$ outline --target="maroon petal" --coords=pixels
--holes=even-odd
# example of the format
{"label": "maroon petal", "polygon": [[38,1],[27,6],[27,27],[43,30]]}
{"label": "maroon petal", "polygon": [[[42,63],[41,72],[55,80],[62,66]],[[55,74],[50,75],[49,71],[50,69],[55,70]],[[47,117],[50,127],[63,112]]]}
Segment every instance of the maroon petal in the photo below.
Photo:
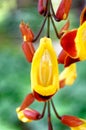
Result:
{"label": "maroon petal", "polygon": [[35,98],[39,101],[41,102],[41,101],[45,102],[50,99],[53,95],[49,96],[43,96],[34,91],[33,93]]}
{"label": "maroon petal", "polygon": [[80,61],[80,59],[78,58],[74,59],[68,56],[65,58],[64,66],[67,67],[73,63]]}

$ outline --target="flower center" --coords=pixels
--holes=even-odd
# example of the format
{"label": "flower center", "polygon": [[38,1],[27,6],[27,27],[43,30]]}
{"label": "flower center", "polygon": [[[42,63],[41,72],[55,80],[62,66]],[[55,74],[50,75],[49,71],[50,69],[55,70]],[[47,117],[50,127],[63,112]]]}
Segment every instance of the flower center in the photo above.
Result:
{"label": "flower center", "polygon": [[52,64],[50,55],[47,49],[44,51],[44,52],[40,61],[39,70],[39,74],[38,72],[39,76],[39,80],[41,85],[46,86],[50,84],[51,84],[52,80]]}

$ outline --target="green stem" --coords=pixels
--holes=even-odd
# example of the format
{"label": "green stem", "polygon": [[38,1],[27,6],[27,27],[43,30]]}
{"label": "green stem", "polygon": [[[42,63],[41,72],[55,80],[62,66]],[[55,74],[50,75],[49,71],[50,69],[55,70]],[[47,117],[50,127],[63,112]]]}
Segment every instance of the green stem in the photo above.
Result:
{"label": "green stem", "polygon": [[56,21],[59,21],[56,17],[53,7],[51,0],[50,1],[51,8],[52,14],[52,15]]}

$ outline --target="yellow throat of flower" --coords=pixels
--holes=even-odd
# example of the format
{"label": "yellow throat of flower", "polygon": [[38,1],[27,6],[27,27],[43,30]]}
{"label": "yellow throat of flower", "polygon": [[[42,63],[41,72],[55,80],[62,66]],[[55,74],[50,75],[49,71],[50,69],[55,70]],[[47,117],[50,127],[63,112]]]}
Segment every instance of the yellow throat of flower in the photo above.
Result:
{"label": "yellow throat of flower", "polygon": [[31,72],[31,84],[32,90],[36,91],[39,94],[43,96],[49,96],[55,94],[56,92],[59,88],[59,83],[58,72],[58,68],[57,57],[51,42],[51,39],[46,37],[42,38],[40,41],[40,45],[36,52],[35,52],[32,63]]}

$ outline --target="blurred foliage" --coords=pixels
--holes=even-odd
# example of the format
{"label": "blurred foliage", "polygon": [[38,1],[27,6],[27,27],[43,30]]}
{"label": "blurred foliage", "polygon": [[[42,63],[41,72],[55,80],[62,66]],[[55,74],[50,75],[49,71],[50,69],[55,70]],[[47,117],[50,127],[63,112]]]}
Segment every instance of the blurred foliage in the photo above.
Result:
{"label": "blurred foliage", "polygon": [[[15,110],[21,103],[26,95],[30,92],[31,92],[30,83],[30,69],[31,65],[27,63],[26,59],[25,58],[21,49],[21,38],[19,30],[19,24],[21,20],[23,20],[28,23],[29,23],[36,35],[41,25],[43,20],[42,16],[39,17],[39,15],[37,11],[37,6],[35,2],[34,6],[30,6],[27,8],[17,8],[17,4],[15,0],[0,0],[0,106],[1,104],[0,111],[0,129],[5,130],[28,130],[32,129],[43,130],[47,130],[47,124],[46,119],[47,115],[46,114],[45,118],[39,121],[33,122],[29,124],[24,124],[20,122],[17,118]],[[72,87],[68,87],[68,86],[63,89],[60,90],[54,97],[54,101],[58,111],[60,115],[67,114],[69,114],[81,117],[86,119],[86,101],[85,97],[86,93],[86,74],[85,70],[86,66],[86,62],[79,62],[81,63],[77,63],[77,70],[78,76],[76,80],[74,85]],[[70,14],[69,17],[71,25],[70,28],[77,27],[79,26],[79,17],[80,13],[79,9],[73,9]],[[52,120],[54,128],[60,130],[64,129],[65,130],[69,130],[69,129],[60,123],[56,118],[52,110]],[[35,108],[41,112],[43,104],[41,102],[41,106],[37,101],[31,105],[31,107]],[[56,23],[57,28],[60,30],[61,26],[65,23],[64,21],[60,23]],[[56,35],[55,37],[54,32],[51,27],[52,34],[52,38],[56,41]],[[44,33],[43,36],[46,32],[46,28],[45,26]],[[62,66],[60,66],[61,70]]]}

